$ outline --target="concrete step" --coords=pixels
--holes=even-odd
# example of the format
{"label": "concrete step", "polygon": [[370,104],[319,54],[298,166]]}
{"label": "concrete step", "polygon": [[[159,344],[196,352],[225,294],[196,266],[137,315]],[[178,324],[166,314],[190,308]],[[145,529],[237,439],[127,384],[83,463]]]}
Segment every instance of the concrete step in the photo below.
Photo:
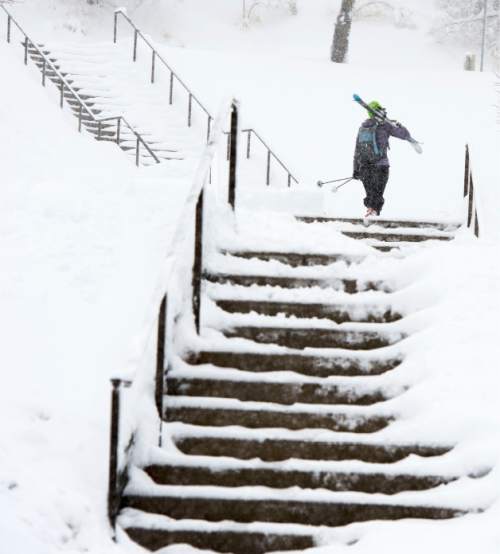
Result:
{"label": "concrete step", "polygon": [[277,500],[270,498],[255,499],[251,498],[228,498],[222,495],[228,489],[220,490],[220,495],[204,496],[203,491],[199,491],[199,496],[180,496],[179,487],[164,486],[160,496],[125,495],[123,502],[124,507],[151,513],[164,515],[177,520],[192,519],[216,522],[229,520],[242,523],[261,522],[336,527],[362,522],[378,520],[427,519],[437,520],[453,518],[466,513],[459,510],[449,508],[395,504],[351,502],[346,501],[332,502],[321,501]]}
{"label": "concrete step", "polygon": [[312,460],[335,461],[355,460],[371,463],[392,463],[402,460],[410,455],[416,455],[424,457],[440,456],[450,451],[452,447],[433,447],[418,445],[390,445],[360,442],[328,442],[270,438],[261,437],[252,438],[251,433],[248,437],[220,436],[215,433],[209,434],[194,433],[190,435],[186,431],[180,435],[175,436],[175,444],[184,454],[200,456],[221,456],[246,460],[258,458],[266,462],[275,462],[284,461],[290,458]]}
{"label": "concrete step", "polygon": [[351,238],[361,240],[375,240],[385,242],[399,242],[403,243],[408,242],[416,243],[430,240],[447,241],[451,240],[453,236],[416,234],[406,234],[374,232],[351,231],[341,230],[342,234]]}
{"label": "concrete step", "polygon": [[375,219],[367,222],[363,219],[359,218],[339,218],[317,217],[296,217],[297,220],[308,223],[344,223],[362,226],[366,228],[381,227],[388,229],[406,228],[425,229],[436,230],[446,232],[455,232],[461,225],[461,223],[453,222],[436,222],[409,220],[393,220]]}
{"label": "concrete step", "polygon": [[312,536],[295,534],[278,534],[260,533],[255,531],[241,531],[221,530],[205,531],[206,523],[199,525],[197,529],[190,529],[180,520],[178,529],[170,529],[129,527],[125,529],[131,539],[148,550],[155,551],[174,544],[187,544],[197,549],[223,553],[242,554],[264,554],[276,551],[282,552],[287,551],[301,551],[313,547],[315,544]]}
{"label": "concrete step", "polygon": [[205,273],[204,278],[212,283],[227,284],[250,287],[255,285],[260,286],[268,286],[286,288],[307,288],[316,287],[325,289],[330,288],[350,294],[354,294],[367,291],[380,291],[388,293],[393,292],[393,288],[387,283],[382,281],[369,281],[365,282],[360,280],[331,278],[317,279],[290,277],[279,277],[264,275],[245,275],[218,273]]}
{"label": "concrete step", "polygon": [[107,130],[103,128],[99,134],[98,128],[97,126],[93,127],[88,125],[87,130],[87,131],[97,137],[98,135],[102,138],[107,137],[107,138],[111,138],[116,141],[116,130]]}
{"label": "concrete step", "polygon": [[230,399],[219,399],[195,397],[167,397],[164,419],[168,422],[180,422],[191,425],[217,427],[227,427],[236,425],[250,429],[278,428],[294,430],[309,429],[326,429],[337,432],[372,433],[382,430],[390,424],[393,418],[386,416],[366,414],[351,411],[347,413],[340,408],[315,412],[312,405],[301,405],[290,407],[261,402],[241,402]]}
{"label": "concrete step", "polygon": [[214,301],[218,307],[227,312],[244,314],[255,313],[263,315],[274,316],[281,314],[291,317],[328,319],[340,324],[348,322],[385,323],[394,322],[402,319],[402,315],[385,306],[379,307],[372,305],[341,305],[312,303],[308,304],[302,303],[259,301],[219,299]]}
{"label": "concrete step", "polygon": [[269,327],[235,326],[222,331],[227,338],[242,338],[263,344],[273,344],[296,349],[313,348],[337,348],[349,350],[359,350],[368,351],[392,345],[404,339],[405,335],[399,332],[385,333],[370,331],[353,331],[317,328]]}
{"label": "concrete step", "polygon": [[223,368],[231,368],[254,372],[289,371],[316,377],[343,376],[362,376],[379,375],[398,367],[402,362],[402,357],[392,356],[385,358],[372,355],[360,357],[330,356],[308,356],[297,353],[276,354],[269,352],[242,352],[220,351],[201,351],[189,353],[186,357],[186,361],[192,365],[211,364]]}
{"label": "concrete step", "polygon": [[364,260],[364,256],[360,256],[339,254],[303,254],[297,253],[275,252],[243,251],[232,251],[224,250],[223,254],[246,259],[257,259],[265,261],[269,261],[274,260],[293,267],[309,266],[307,267],[330,265],[339,262],[343,262],[349,265],[359,263]]}
{"label": "concrete step", "polygon": [[359,472],[310,471],[254,467],[219,468],[216,457],[211,465],[206,461],[197,465],[182,465],[177,463],[153,465],[143,469],[158,485],[242,487],[246,486],[267,487],[277,489],[288,489],[294,487],[305,489],[323,489],[335,492],[345,492],[349,491],[390,495],[402,492],[427,490],[455,481],[458,477],[454,476],[424,475],[415,475],[407,473]]}
{"label": "concrete step", "polygon": [[354,387],[341,387],[325,383],[278,382],[262,381],[245,381],[204,378],[174,377],[169,376],[166,381],[168,394],[172,396],[178,395],[187,396],[201,396],[219,398],[233,398],[242,401],[249,401],[272,402],[285,405],[291,405],[295,403],[368,406],[387,400],[388,396],[381,391],[376,389],[368,392],[359,391]]}

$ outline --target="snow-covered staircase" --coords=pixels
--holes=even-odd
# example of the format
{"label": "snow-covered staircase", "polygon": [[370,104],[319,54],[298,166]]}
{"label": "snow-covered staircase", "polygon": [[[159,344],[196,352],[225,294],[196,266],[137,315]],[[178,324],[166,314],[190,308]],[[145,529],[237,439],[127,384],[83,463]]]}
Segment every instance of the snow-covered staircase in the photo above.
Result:
{"label": "snow-covered staircase", "polygon": [[[116,143],[128,156],[141,165],[153,165],[159,162],[171,162],[173,173],[182,174],[186,169],[186,164],[179,164],[184,160],[191,169],[199,158],[206,141],[204,136],[192,128],[188,127],[184,118],[177,107],[169,105],[167,92],[160,82],[154,88],[144,78],[141,68],[131,62],[126,52],[111,44],[90,44],[86,43],[58,44],[45,43],[38,47],[76,93],[87,109],[82,112],[80,102],[69,89],[63,93],[64,101],[68,103],[75,116],[82,118],[82,126],[98,140]],[[50,81],[60,88],[60,77],[46,62],[34,46],[30,44],[28,51],[30,57]],[[115,117],[124,117],[131,126],[121,125],[119,129]],[[137,132],[147,145],[137,148]],[[99,124],[96,120],[105,120]]]}
{"label": "snow-covered staircase", "polygon": [[245,554],[307,549],[323,539],[336,528],[355,522],[412,518],[447,519],[467,513],[465,506],[451,502],[443,492],[475,474],[459,463],[453,465],[454,444],[427,442],[408,436],[395,441],[388,432],[398,421],[411,380],[405,373],[404,341],[415,329],[406,322],[412,315],[388,268],[412,253],[453,238],[457,225],[432,223],[380,221],[366,228],[361,220],[298,219],[297,226],[322,226],[363,242],[364,254],[272,251],[264,248],[236,249],[224,244],[205,270],[205,289],[213,318],[207,320],[200,339],[169,369],[166,380],[164,447],[152,449],[149,466],[132,468],[118,521],[131,538],[152,551],[174,543],[187,543],[198,548]]}

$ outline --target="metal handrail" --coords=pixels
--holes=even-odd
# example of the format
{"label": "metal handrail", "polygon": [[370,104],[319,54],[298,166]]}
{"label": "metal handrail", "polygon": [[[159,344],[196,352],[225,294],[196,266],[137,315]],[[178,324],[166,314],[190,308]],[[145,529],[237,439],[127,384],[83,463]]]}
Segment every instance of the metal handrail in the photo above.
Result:
{"label": "metal handrail", "polygon": [[[127,21],[134,31],[133,61],[137,61],[137,48],[138,36],[142,39],[151,50],[152,54],[151,73],[151,83],[155,82],[156,59],[158,59],[170,72],[169,104],[173,104],[173,84],[175,79],[180,83],[189,96],[188,113],[188,126],[191,127],[192,117],[192,101],[193,99],[208,117],[207,126],[207,142],[210,140],[211,125],[214,118],[207,109],[166,61],[147,38],[139,29],[127,14],[121,9],[116,9],[114,15],[114,26],[113,41],[116,45],[118,36],[118,19],[120,15]],[[254,129],[246,129],[242,131],[248,133],[246,156],[248,160],[250,156],[251,143],[250,138],[252,133],[267,151],[266,184],[270,186],[270,176],[271,158],[277,161],[287,174],[287,183],[290,188],[292,180],[298,184],[298,181],[282,161],[271,149],[261,137]]]}
{"label": "metal handrail", "polygon": [[78,130],[81,132],[83,110],[90,117],[92,121],[98,125],[98,139],[100,136],[101,126],[103,122],[112,121],[116,121],[117,131],[117,144],[120,145],[120,130],[122,123],[135,135],[137,142],[136,165],[139,165],[139,143],[143,145],[156,162],[160,164],[160,160],[142,137],[123,116],[114,116],[106,118],[97,118],[75,90],[50,59],[28,35],[18,22],[2,3],[0,6],[7,16],[7,43],[11,43],[12,24],[14,24],[24,37],[24,62],[27,66],[29,55],[30,45],[43,60],[42,77],[42,84],[45,86],[46,75],[48,67],[60,80],[61,96],[60,104],[62,109],[63,105],[64,94],[67,90],[78,103],[80,108],[78,116]]}

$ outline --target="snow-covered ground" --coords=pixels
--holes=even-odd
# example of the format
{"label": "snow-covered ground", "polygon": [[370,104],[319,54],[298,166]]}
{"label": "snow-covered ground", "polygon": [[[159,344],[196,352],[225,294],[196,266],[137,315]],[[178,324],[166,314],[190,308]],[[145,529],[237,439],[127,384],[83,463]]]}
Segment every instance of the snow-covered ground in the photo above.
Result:
{"label": "snow-covered ground", "polygon": [[[394,141],[386,216],[456,219],[462,215],[463,148],[470,140],[483,239],[479,243],[462,235],[455,245],[419,256],[410,270],[425,278],[428,289],[434,288],[439,303],[432,314],[432,325],[419,339],[422,353],[415,357],[416,403],[429,398],[429,413],[418,421],[435,428],[436,436],[463,440],[466,459],[477,449],[493,465],[498,457],[500,431],[497,316],[500,306],[498,150],[493,74],[465,74],[460,69],[464,53],[436,45],[426,31],[434,14],[432,0],[403,3],[413,9],[416,28],[398,28],[388,21],[361,20],[353,26],[350,66],[339,67],[327,62],[332,26],[339,2],[308,0],[299,3],[298,17],[274,10],[245,30],[240,27],[240,3],[233,0],[172,0],[144,2],[136,14],[144,31],[151,33],[165,54],[214,114],[222,96],[232,93],[242,100],[244,123],[256,128],[303,182],[299,193],[280,191],[240,196],[260,208],[271,199],[295,211],[359,214],[362,194],[358,183],[334,195],[316,192],[315,180],[350,174],[353,140],[363,115],[351,99],[352,92],[378,99],[425,144],[422,158],[405,144]],[[107,445],[109,426],[109,377],[129,369],[134,356],[143,346],[133,340],[143,336],[143,322],[190,179],[172,177],[165,166],[137,170],[115,146],[95,143],[87,134],[77,135],[75,119],[58,108],[55,90],[41,88],[37,71],[23,68],[21,48],[1,42],[0,144],[2,175],[0,230],[1,284],[0,336],[3,367],[0,394],[0,553],[87,552],[97,554],[137,550],[133,545],[117,546],[111,542],[105,516]],[[372,523],[339,531],[337,543],[317,553],[420,552],[425,546],[434,551],[498,553],[500,545],[498,528],[500,477],[497,462],[482,500],[497,503],[485,514],[445,523]],[[110,41],[112,31],[110,3],[98,8],[76,0],[26,1],[11,8],[35,40]],[[261,237],[276,230],[279,218],[266,226],[262,214]],[[276,242],[292,241],[285,219]]]}

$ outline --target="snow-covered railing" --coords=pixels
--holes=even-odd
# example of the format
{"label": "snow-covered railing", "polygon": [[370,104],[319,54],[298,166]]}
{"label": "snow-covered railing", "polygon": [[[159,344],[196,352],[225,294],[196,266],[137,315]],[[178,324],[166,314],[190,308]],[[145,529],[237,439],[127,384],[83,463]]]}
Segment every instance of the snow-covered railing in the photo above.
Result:
{"label": "snow-covered railing", "polygon": [[36,52],[37,56],[42,60],[42,85],[46,87],[46,78],[48,72],[57,77],[59,82],[60,102],[60,107],[64,108],[64,99],[69,95],[78,105],[78,131],[81,132],[83,120],[89,121],[96,124],[97,128],[97,141],[102,139],[103,125],[109,126],[110,122],[116,123],[116,142],[119,147],[121,143],[121,131],[126,126],[136,138],[136,165],[139,166],[140,152],[141,146],[144,147],[157,164],[160,160],[139,133],[136,132],[126,119],[122,116],[116,116],[105,118],[97,118],[76,91],[43,50],[28,35],[4,5],[0,2],[0,7],[7,16],[7,26],[6,37],[7,43],[11,43],[12,37],[13,25],[22,34],[23,38],[22,44],[24,49],[24,65],[28,64],[30,50]]}
{"label": "snow-covered railing", "polygon": [[464,197],[467,201],[466,214],[466,223],[467,227],[473,230],[475,236],[479,238],[479,223],[477,209],[477,193],[475,189],[472,171],[471,159],[469,145],[466,145],[465,160],[464,185]]}
{"label": "snow-covered railing", "polygon": [[[169,91],[169,103],[171,106],[174,102],[174,87],[176,82],[184,90],[188,97],[187,112],[187,123],[188,127],[192,127],[193,117],[193,102],[197,105],[207,118],[206,131],[206,138],[208,143],[210,138],[212,123],[214,119],[208,110],[174,70],[172,67],[156,49],[148,38],[144,35],[130,18],[124,9],[120,8],[115,11],[114,18],[114,23],[113,40],[116,45],[118,38],[118,19],[121,17],[126,20],[133,30],[133,51],[132,58],[135,63],[138,58],[138,39],[140,38],[148,47],[151,51],[151,60],[150,77],[151,83],[155,84],[157,63],[160,62],[170,72]],[[240,131],[247,134],[246,158],[250,160],[251,154],[251,139],[252,133],[266,152],[266,185],[270,186],[271,176],[271,163],[274,159],[285,172],[287,176],[287,184],[290,188],[292,181],[298,185],[298,181],[282,161],[271,149],[268,145],[254,129],[249,128]]]}
{"label": "snow-covered railing", "polygon": [[[140,341],[142,354],[138,357],[134,379],[112,379],[111,425],[108,494],[108,516],[114,531],[123,491],[128,479],[129,466],[140,458],[139,445],[146,435],[161,446],[162,436],[162,420],[164,412],[165,375],[173,349],[175,324],[180,315],[187,314],[192,327],[189,332],[199,333],[201,322],[201,283],[203,276],[203,260],[208,241],[206,237],[207,223],[203,215],[207,213],[206,193],[210,191],[209,200],[215,201],[215,174],[221,177],[226,174],[216,163],[226,163],[224,126],[230,114],[233,136],[231,150],[228,187],[228,204],[234,209],[236,169],[236,146],[238,122],[238,104],[235,100],[225,103],[214,124],[213,131],[197,169],[192,187],[188,194],[173,235],[170,240],[170,247],[161,270],[159,282],[153,294],[148,317]],[[130,389],[127,401],[127,410],[120,410],[121,395],[126,388]],[[151,430],[159,429],[159,434],[154,436]]]}

